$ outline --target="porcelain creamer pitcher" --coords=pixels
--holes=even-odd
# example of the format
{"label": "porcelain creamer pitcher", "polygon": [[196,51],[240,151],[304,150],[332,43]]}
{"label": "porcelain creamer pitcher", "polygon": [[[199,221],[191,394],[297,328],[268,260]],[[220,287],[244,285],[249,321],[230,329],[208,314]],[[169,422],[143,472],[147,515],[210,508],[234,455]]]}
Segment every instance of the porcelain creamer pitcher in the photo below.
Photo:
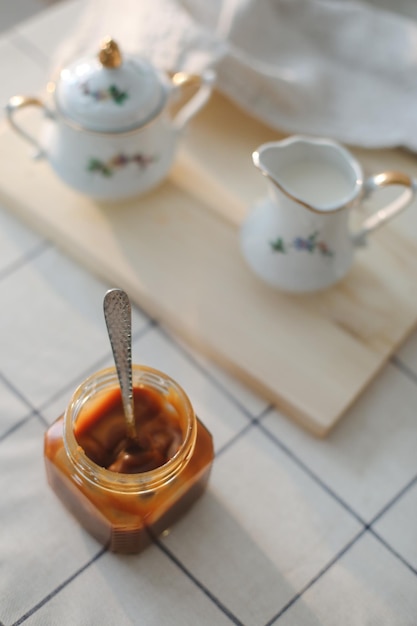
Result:
{"label": "porcelain creamer pitcher", "polygon": [[[266,282],[285,291],[296,292],[307,292],[327,288],[344,277],[351,266],[356,246],[365,244],[368,234],[395,216],[411,202],[417,187],[416,181],[401,172],[384,172],[364,180],[362,169],[359,163],[343,146],[332,140],[295,135],[281,141],[265,143],[252,154],[253,163],[268,178],[269,194],[252,209],[241,227],[240,236],[241,250],[247,262],[254,272]],[[349,224],[350,210],[376,189],[388,185],[401,185],[405,188],[396,200],[369,216],[356,233],[351,233]]]}
{"label": "porcelain creamer pitcher", "polygon": [[[210,94],[214,77],[213,71],[208,70],[200,77],[179,72],[172,77],[158,70],[145,59],[133,55],[123,58],[117,43],[111,39],[105,39],[96,56],[80,58],[61,70],[57,79],[48,83],[49,103],[34,97],[15,96],[9,100],[6,110],[9,124],[36,148],[37,156],[46,158],[57,175],[68,185],[93,198],[106,201],[114,201],[144,193],[159,183],[166,175],[173,161],[178,140],[184,127],[206,102]],[[16,115],[23,107],[40,107],[45,113],[39,140]],[[181,89],[191,83],[197,87],[192,96],[174,113],[174,104],[178,109]]]}

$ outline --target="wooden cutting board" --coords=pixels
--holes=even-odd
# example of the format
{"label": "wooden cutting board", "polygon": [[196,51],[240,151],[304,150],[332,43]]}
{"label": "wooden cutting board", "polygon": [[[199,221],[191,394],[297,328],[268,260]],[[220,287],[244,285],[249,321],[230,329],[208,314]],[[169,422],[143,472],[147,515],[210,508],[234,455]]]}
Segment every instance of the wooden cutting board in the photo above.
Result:
{"label": "wooden cutting board", "polygon": [[[112,206],[101,205],[74,192],[62,184],[45,163],[28,159],[28,146],[4,124],[0,131],[0,200],[5,206],[107,282],[125,289],[136,303],[275,404],[288,415],[316,435],[323,436],[330,431],[417,323],[417,224],[416,203],[392,224],[376,233],[368,249],[359,252],[350,274],[338,285],[321,294],[289,296],[269,288],[250,273],[241,256],[238,244],[238,227],[255,198],[265,192],[265,181],[251,164],[251,153],[261,142],[278,138],[277,133],[243,113],[217,93],[189,130],[168,181],[146,197]],[[368,170],[376,171],[389,167],[417,174],[413,157],[399,151],[355,151]],[[37,121],[29,114],[24,121],[33,128]]]}

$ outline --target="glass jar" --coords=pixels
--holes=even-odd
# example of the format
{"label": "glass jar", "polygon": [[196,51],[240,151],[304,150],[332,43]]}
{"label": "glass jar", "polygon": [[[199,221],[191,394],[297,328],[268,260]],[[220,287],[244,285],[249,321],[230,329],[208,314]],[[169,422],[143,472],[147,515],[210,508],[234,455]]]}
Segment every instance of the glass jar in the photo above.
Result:
{"label": "glass jar", "polygon": [[49,483],[60,499],[86,529],[99,541],[115,552],[134,553],[143,549],[157,536],[173,524],[203,492],[207,483],[213,459],[213,443],[210,433],[195,415],[190,400],[182,388],[172,379],[163,373],[145,366],[133,365],[133,386],[135,392],[144,389],[157,395],[166,407],[167,414],[174,415],[181,433],[181,440],[178,448],[171,458],[156,468],[138,473],[123,473],[106,469],[92,460],[78,442],[74,433],[76,427],[94,413],[109,394],[121,393],[115,368],[104,369],[88,377],[76,390],[64,414],[54,422],[46,432],[44,449],[46,470]]}

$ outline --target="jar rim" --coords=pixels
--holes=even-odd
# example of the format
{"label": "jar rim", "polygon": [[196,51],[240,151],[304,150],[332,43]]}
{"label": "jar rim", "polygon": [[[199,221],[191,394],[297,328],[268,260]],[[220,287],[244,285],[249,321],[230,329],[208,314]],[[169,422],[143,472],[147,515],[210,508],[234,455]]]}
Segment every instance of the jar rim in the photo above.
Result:
{"label": "jar rim", "polygon": [[197,433],[197,426],[196,417],[191,403],[183,388],[171,377],[157,369],[142,365],[132,364],[133,379],[136,383],[140,382],[146,385],[146,381],[162,381],[175,390],[183,404],[186,417],[186,429],[180,448],[166,463],[146,472],[134,473],[123,473],[110,470],[99,465],[89,458],[76,439],[73,430],[73,424],[79,410],[97,388],[97,381],[104,383],[101,389],[120,387],[115,367],[104,368],[88,376],[75,390],[64,414],[64,444],[66,452],[74,467],[82,476],[90,481],[110,490],[130,491],[152,491],[176,476],[188,462],[194,450]]}

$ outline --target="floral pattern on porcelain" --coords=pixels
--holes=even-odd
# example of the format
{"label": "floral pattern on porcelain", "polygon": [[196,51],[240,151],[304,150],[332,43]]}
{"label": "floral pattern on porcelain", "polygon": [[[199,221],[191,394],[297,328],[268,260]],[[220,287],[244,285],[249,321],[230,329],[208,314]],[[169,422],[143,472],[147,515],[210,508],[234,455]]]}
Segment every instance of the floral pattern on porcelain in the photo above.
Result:
{"label": "floral pattern on porcelain", "polygon": [[325,242],[319,239],[319,232],[316,231],[305,238],[298,236],[294,238],[291,242],[285,242],[282,237],[278,237],[273,241],[270,242],[271,249],[275,252],[286,254],[290,248],[292,248],[298,251],[305,251],[311,254],[317,251],[323,256],[328,257],[332,257],[334,253]]}
{"label": "floral pattern on porcelain", "polygon": [[98,172],[103,176],[108,178],[114,175],[115,171],[124,167],[131,163],[137,164],[140,169],[144,170],[151,164],[157,161],[157,157],[145,155],[141,153],[137,153],[132,155],[127,155],[123,153],[119,153],[107,161],[103,161],[95,157],[91,157],[87,165],[87,170],[94,173]]}
{"label": "floral pattern on porcelain", "polygon": [[111,85],[106,89],[92,90],[89,86],[87,81],[80,83],[81,89],[84,95],[89,96],[97,101],[111,100],[118,105],[122,105],[129,96],[128,92],[120,90],[116,85]]}

